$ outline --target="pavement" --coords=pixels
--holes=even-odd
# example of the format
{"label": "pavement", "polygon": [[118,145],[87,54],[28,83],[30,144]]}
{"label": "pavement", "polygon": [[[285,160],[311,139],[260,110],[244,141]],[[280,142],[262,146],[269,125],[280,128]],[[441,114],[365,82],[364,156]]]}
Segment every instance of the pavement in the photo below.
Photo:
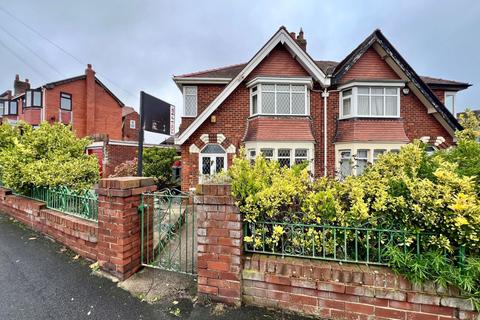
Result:
{"label": "pavement", "polygon": [[220,304],[202,305],[196,302],[194,279],[182,277],[176,278],[176,274],[163,271],[156,271],[145,269],[134,278],[119,284],[106,277],[101,277],[89,267],[92,263],[79,257],[61,245],[27,228],[18,222],[0,213],[0,319],[4,320],[89,319],[210,319],[238,320],[303,319],[297,316],[275,312],[260,308],[248,307],[232,309]]}

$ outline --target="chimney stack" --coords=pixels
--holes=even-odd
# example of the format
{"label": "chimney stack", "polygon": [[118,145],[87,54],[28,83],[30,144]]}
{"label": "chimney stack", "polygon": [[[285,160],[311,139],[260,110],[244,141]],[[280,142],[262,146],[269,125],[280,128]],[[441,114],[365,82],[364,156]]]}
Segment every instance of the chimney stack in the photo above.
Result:
{"label": "chimney stack", "polygon": [[306,39],[304,37],[304,33],[302,28],[301,28],[296,39],[297,44],[305,51],[306,51],[307,43]]}
{"label": "chimney stack", "polygon": [[25,81],[21,81],[19,76],[20,75],[16,74],[14,82],[14,95],[25,93],[27,89],[28,91],[30,88],[30,84],[28,79],[25,79]]}
{"label": "chimney stack", "polygon": [[92,68],[92,64],[87,64],[87,69],[85,70],[86,80],[86,127],[86,135],[90,136],[95,134],[95,124],[96,102],[96,97],[95,91],[96,87],[95,78],[95,72]]}

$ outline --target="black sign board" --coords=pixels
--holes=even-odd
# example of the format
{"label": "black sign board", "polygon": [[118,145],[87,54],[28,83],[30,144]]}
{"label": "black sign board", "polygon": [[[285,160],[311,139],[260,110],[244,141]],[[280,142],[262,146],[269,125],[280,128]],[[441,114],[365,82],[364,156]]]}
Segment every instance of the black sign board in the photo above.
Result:
{"label": "black sign board", "polygon": [[140,108],[144,122],[144,130],[152,132],[164,134],[169,135],[173,135],[175,128],[175,110],[174,106],[162,100],[155,97],[144,92],[141,92],[141,104]]}

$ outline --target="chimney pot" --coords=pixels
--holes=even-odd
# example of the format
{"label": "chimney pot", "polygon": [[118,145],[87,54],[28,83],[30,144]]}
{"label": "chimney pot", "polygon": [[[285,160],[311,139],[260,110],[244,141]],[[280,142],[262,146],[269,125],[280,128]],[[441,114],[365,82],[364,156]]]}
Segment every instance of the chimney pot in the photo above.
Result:
{"label": "chimney pot", "polygon": [[87,64],[87,68],[90,69],[92,69],[92,64],[88,63],[90,64]]}
{"label": "chimney pot", "polygon": [[19,74],[16,74],[15,79],[15,80],[19,80],[20,78],[19,79]]}
{"label": "chimney pot", "polygon": [[299,45],[302,50],[306,51],[307,43],[306,39],[304,37],[304,33],[302,27],[299,32],[298,36],[295,40],[298,45]]}

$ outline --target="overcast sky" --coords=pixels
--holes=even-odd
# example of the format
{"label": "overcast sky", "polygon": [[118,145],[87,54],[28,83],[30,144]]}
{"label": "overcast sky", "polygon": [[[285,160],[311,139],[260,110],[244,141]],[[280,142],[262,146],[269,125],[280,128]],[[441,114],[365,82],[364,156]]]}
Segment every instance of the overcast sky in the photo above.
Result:
{"label": "overcast sky", "polygon": [[[266,1],[195,1],[189,0],[173,1],[95,0],[70,1],[64,0],[20,1],[0,0],[0,6],[33,28],[37,34],[0,9],[0,91],[12,88],[15,74],[30,80],[34,86],[72,76],[83,74],[86,63],[91,63],[99,76],[124,103],[138,109],[139,91],[143,90],[177,106],[177,125],[181,114],[182,101],[180,92],[171,79],[174,75],[248,61],[282,24],[295,33],[303,26],[308,45],[308,52],[317,60],[341,60],[376,28],[380,29],[409,63],[419,74],[471,83],[475,85],[457,95],[457,109],[462,110],[466,107],[480,108],[480,1],[438,1],[282,1],[278,0]],[[41,37],[37,33],[41,34],[76,58],[76,60]],[[148,135],[149,142],[158,142],[160,135]]]}

